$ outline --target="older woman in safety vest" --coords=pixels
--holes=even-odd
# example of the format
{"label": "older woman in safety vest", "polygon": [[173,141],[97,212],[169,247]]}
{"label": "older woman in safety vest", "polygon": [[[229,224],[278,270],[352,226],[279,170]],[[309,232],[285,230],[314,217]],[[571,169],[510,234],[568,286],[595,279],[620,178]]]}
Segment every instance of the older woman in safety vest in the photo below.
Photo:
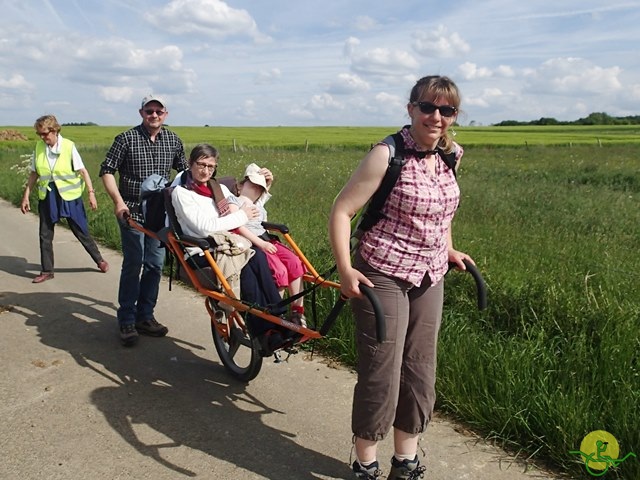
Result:
{"label": "older woman in safety vest", "polygon": [[33,283],[40,283],[54,278],[54,262],[53,247],[54,225],[65,217],[72,232],[92,258],[101,272],[107,272],[110,266],[103,258],[94,240],[89,233],[87,217],[82,199],[82,195],[85,185],[88,187],[90,205],[93,210],[97,210],[97,203],[91,179],[73,142],[60,136],[61,127],[54,115],[45,115],[36,120],[34,127],[41,140],[37,142],[29,176],[21,204],[21,211],[26,214],[30,209],[30,194],[37,181],[39,224],[39,233],[42,271],[33,279]]}

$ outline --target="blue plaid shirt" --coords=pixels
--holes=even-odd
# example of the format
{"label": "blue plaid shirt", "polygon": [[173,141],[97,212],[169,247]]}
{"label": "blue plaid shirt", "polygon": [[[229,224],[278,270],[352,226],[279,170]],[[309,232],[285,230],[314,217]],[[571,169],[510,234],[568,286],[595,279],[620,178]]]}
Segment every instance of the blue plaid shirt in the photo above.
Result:
{"label": "blue plaid shirt", "polygon": [[140,209],[140,187],[143,181],[152,174],[160,175],[169,181],[171,169],[178,171],[188,170],[188,166],[182,141],[175,133],[163,127],[156,136],[155,141],[151,140],[149,134],[141,124],[116,136],[112,145],[106,155],[105,161],[101,165],[100,175],[119,173],[119,182],[118,187],[124,202],[129,208],[133,218],[140,223],[143,219]]}

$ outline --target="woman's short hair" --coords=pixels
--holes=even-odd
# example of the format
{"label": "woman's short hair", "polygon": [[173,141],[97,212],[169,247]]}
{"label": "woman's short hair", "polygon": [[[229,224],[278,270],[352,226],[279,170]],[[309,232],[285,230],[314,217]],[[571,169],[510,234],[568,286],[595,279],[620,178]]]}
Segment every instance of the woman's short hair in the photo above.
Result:
{"label": "woman's short hair", "polygon": [[57,133],[61,132],[61,127],[54,115],[49,114],[39,117],[35,122],[33,127],[37,130],[42,130],[53,131]]}
{"label": "woman's short hair", "polygon": [[201,159],[209,157],[217,159],[219,155],[218,150],[213,146],[209,144],[197,144],[191,151],[189,158],[189,165],[192,166],[196,162]]}
{"label": "woman's short hair", "polygon": [[415,102],[422,101],[428,98],[439,98],[446,99],[448,105],[459,108],[461,101],[460,93],[457,86],[449,77],[443,76],[425,76],[417,81],[410,93],[409,102]]}

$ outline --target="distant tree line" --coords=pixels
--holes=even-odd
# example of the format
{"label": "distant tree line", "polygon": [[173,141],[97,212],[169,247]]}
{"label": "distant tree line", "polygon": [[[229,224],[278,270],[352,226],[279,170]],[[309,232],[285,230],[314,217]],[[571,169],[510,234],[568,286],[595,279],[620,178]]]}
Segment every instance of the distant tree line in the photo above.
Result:
{"label": "distant tree line", "polygon": [[512,120],[508,120],[495,124],[495,126],[515,126],[538,125],[635,125],[640,124],[640,115],[621,117],[613,117],[603,112],[596,112],[574,121],[559,121],[554,118],[543,117],[538,120],[523,122]]}
{"label": "distant tree line", "polygon": [[98,124],[93,122],[73,122],[69,123],[63,123],[62,126],[98,126]]}

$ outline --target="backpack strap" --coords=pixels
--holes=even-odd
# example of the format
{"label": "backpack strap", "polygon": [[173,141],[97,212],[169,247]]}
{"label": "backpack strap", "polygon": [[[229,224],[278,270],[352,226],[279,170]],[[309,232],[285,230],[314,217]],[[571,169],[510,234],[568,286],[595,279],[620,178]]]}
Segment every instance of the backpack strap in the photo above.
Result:
{"label": "backpack strap", "polygon": [[372,228],[377,222],[383,218],[382,209],[391,191],[395,185],[399,177],[402,168],[406,162],[404,155],[404,141],[401,134],[398,132],[388,136],[381,142],[388,145],[389,151],[389,163],[381,184],[371,198],[361,219],[357,227],[360,232],[366,231]]}
{"label": "backpack strap", "polygon": [[455,178],[457,179],[456,164],[457,164],[456,153],[455,151],[449,153],[445,153],[442,149],[438,148],[438,153],[444,162],[453,172]]}

